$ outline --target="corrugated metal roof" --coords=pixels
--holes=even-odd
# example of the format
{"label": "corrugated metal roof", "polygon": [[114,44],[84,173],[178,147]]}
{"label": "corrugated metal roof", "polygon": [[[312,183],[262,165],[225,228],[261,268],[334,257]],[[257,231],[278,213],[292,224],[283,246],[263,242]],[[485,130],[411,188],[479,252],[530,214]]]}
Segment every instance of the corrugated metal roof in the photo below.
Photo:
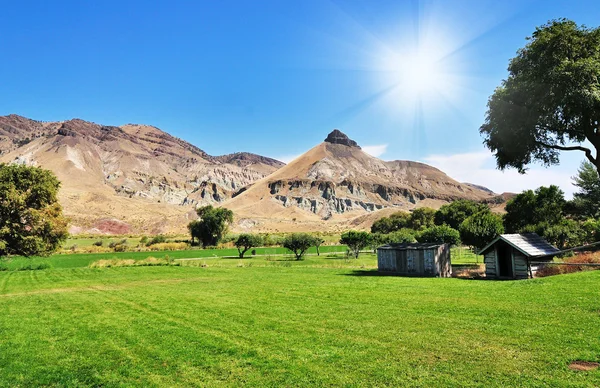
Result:
{"label": "corrugated metal roof", "polygon": [[439,247],[445,244],[443,243],[391,243],[378,247],[378,249],[393,249],[397,250],[416,249],[430,249]]}
{"label": "corrugated metal roof", "polygon": [[530,257],[545,256],[556,254],[560,252],[560,250],[550,244],[540,236],[534,233],[529,233],[525,234],[505,234],[501,235],[480,251],[480,254],[483,254],[491,248],[498,240],[502,240],[509,244],[520,251],[524,254]]}

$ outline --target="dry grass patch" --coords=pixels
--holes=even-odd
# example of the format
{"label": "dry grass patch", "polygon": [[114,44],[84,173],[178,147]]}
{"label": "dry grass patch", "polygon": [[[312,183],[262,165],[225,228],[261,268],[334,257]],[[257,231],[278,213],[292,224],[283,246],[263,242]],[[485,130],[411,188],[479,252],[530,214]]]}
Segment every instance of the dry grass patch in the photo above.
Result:
{"label": "dry grass patch", "polygon": [[[570,273],[600,269],[600,266],[589,266],[585,264],[600,264],[600,252],[585,252],[569,258],[565,258],[563,261],[566,265],[555,264],[547,265],[539,269],[536,274],[537,277],[544,277],[557,275]],[[581,265],[574,265],[576,264],[583,264]]]}
{"label": "dry grass patch", "polygon": [[569,366],[570,369],[578,371],[589,371],[598,369],[600,367],[600,363],[596,362],[592,362],[586,361],[577,360],[570,363]]}
{"label": "dry grass patch", "polygon": [[179,266],[180,264],[176,262],[172,259],[168,257],[162,258],[158,258],[150,257],[142,260],[128,259],[116,259],[100,260],[93,262],[88,266],[91,268],[101,268],[124,267],[147,266]]}

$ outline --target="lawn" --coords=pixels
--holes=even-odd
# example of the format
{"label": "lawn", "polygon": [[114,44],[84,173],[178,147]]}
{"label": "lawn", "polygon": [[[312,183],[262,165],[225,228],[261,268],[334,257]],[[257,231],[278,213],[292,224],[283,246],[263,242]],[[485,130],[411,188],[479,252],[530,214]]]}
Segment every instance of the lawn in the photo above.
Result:
{"label": "lawn", "polygon": [[600,371],[578,372],[567,369],[572,360],[600,361],[600,289],[600,270],[526,281],[481,281],[452,279],[379,276],[372,270],[355,268],[356,261],[321,257],[320,261],[336,260],[341,268],[308,266],[309,258],[303,262],[270,262],[263,267],[236,265],[241,261],[229,259],[231,266],[219,266],[208,260],[208,267],[146,267],[101,269],[79,268],[0,273],[0,386],[240,386],[491,386],[600,386]]}
{"label": "lawn", "polygon": [[[142,252],[79,253],[69,254],[56,254],[49,257],[36,257],[30,258],[14,257],[0,263],[0,265],[6,267],[11,271],[31,264],[46,263],[52,268],[76,268],[85,267],[95,261],[106,259],[144,259],[150,257],[163,258],[167,255],[174,259],[188,259],[217,260],[224,266],[225,260],[231,264],[231,258],[238,258],[238,251],[234,248],[227,249],[195,249],[176,251]],[[280,247],[262,247],[256,249],[256,256],[252,256],[250,251],[245,254],[247,260],[258,265],[264,264],[268,260],[291,260],[295,257],[287,249]],[[343,255],[347,250],[346,246],[337,245],[321,246],[320,251],[323,256],[317,257],[315,247],[309,249],[305,261],[309,261],[304,265],[318,264],[330,263],[328,261],[322,262],[327,259],[328,254],[337,254],[339,259],[343,259]],[[452,248],[452,262],[456,264],[464,264],[481,263],[481,256],[477,256],[465,247]],[[364,259],[369,267],[376,267],[376,255],[362,252],[359,259]]]}

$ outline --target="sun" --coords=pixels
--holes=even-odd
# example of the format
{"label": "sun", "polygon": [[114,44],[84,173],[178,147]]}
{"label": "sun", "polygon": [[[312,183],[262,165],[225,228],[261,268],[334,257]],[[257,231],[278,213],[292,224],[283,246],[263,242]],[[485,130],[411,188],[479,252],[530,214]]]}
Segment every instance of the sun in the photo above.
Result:
{"label": "sun", "polygon": [[398,75],[400,83],[400,87],[411,93],[418,95],[425,95],[437,89],[443,81],[442,76],[442,69],[439,68],[438,61],[432,53],[422,52],[418,52],[402,58],[398,66]]}

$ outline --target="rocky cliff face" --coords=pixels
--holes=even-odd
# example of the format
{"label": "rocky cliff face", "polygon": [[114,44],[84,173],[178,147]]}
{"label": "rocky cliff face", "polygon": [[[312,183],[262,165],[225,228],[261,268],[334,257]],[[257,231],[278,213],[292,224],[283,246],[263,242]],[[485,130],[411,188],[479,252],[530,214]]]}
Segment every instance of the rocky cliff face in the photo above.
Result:
{"label": "rocky cliff face", "polygon": [[471,185],[466,185],[454,180],[436,168],[421,163],[408,161],[382,161],[363,152],[357,143],[338,130],[334,130],[327,137],[325,141],[266,178],[259,180],[246,190],[223,205],[233,210],[246,222],[253,220],[254,224],[274,224],[277,219],[284,220],[292,215],[297,220],[313,221],[320,220],[329,224],[389,208],[408,210],[421,205],[436,206],[458,199],[486,200],[494,195],[490,192]]}
{"label": "rocky cliff face", "polygon": [[[241,153],[219,156],[211,156],[201,149],[152,126],[129,124],[118,127],[97,124],[77,119],[61,122],[39,122],[15,115],[0,117],[0,162],[16,162],[50,168],[62,181],[61,200],[66,213],[74,219],[76,225],[93,225],[96,219],[115,218],[131,224],[138,224],[132,230],[139,230],[146,221],[153,218],[152,213],[132,220],[130,207],[142,209],[152,204],[159,205],[167,219],[171,213],[175,218],[187,215],[195,206],[212,203],[217,204],[230,198],[241,189],[273,172],[285,164],[276,160],[248,153]],[[108,209],[115,206],[115,211],[109,210],[80,212],[91,194],[96,194],[95,205],[99,208]],[[186,223],[180,219],[166,222],[165,230],[181,229]]]}

